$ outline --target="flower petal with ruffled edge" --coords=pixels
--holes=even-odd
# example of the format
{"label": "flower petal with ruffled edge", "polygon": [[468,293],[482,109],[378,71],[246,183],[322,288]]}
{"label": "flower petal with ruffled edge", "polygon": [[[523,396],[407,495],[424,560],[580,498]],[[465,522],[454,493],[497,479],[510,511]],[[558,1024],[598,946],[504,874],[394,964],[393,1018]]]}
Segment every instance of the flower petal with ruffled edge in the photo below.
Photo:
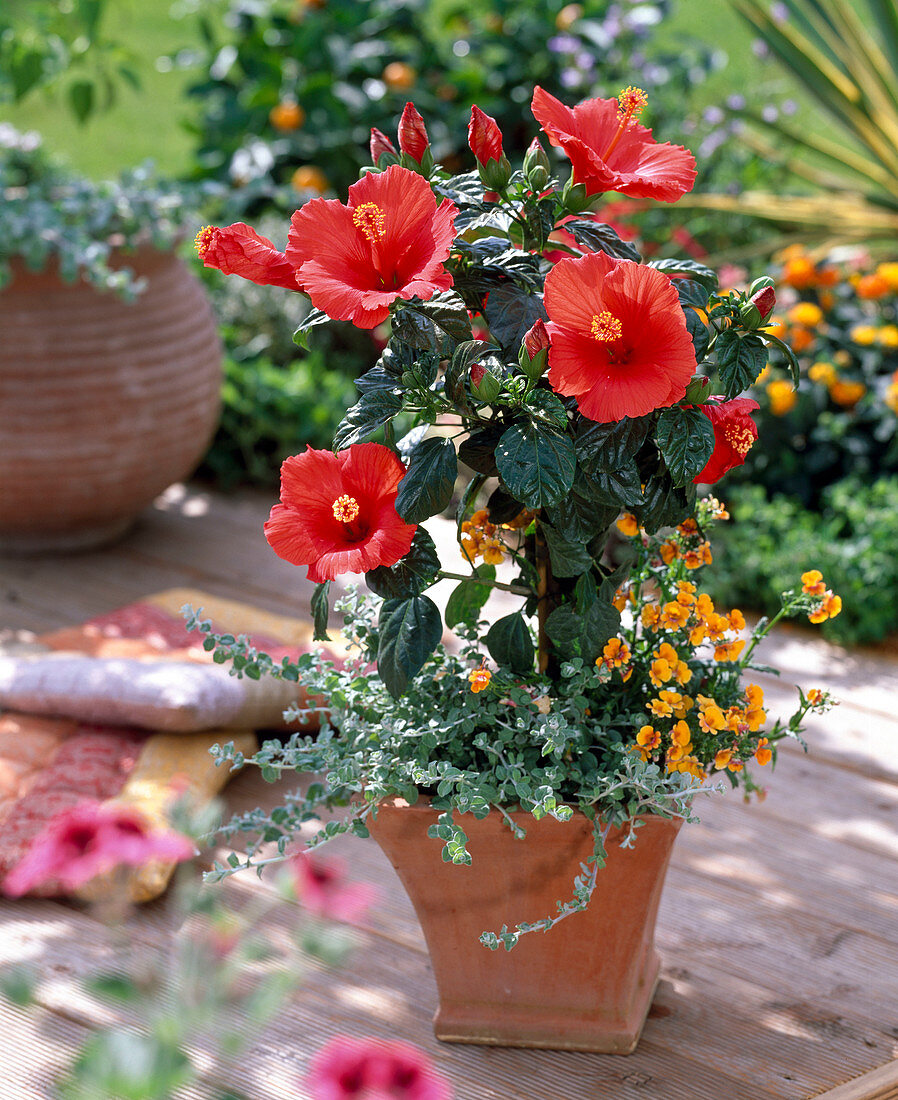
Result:
{"label": "flower petal with ruffled edge", "polygon": [[205,226],[196,236],[196,249],[205,266],[219,269],[225,274],[236,274],[259,285],[274,285],[297,291],[303,290],[297,281],[295,269],[284,253],[278,251],[270,240],[260,235],[246,223],[235,223],[226,227]]}
{"label": "flower petal with ruffled edge", "polygon": [[695,159],[685,147],[654,142],[651,130],[632,119],[606,159],[604,154],[615,139],[620,123],[617,99],[589,99],[571,109],[540,87],[535,87],[530,108],[552,144],[563,149],[571,161],[575,182],[582,183],[590,195],[607,191],[613,191],[632,196],[674,202],[693,188],[696,175]]}
{"label": "flower petal with ruffled edge", "polygon": [[454,236],[454,221],[458,209],[446,199],[439,206],[426,179],[396,164],[382,173],[368,173],[349,189],[347,206],[336,200],[312,199],[293,215],[286,254],[314,305],[335,319],[348,320],[360,328],[373,328],[389,316],[390,307],[396,300],[417,297],[425,300],[452,286],[452,277],[444,267]]}
{"label": "flower petal with ruffled edge", "polygon": [[[681,400],[697,365],[694,350],[677,294],[669,279],[657,270],[628,261],[614,259],[601,252],[559,262],[546,276],[544,304],[549,318],[548,330],[550,336],[548,382],[557,393],[575,397],[581,414],[600,423],[643,415]],[[621,332],[614,340],[598,340],[593,331],[596,321],[608,314]]]}
{"label": "flower petal with ruffled edge", "polygon": [[736,466],[743,465],[751,447],[758,437],[758,429],[750,414],[759,409],[758,403],[750,398],[736,398],[726,401],[718,397],[698,407],[710,419],[714,429],[715,441],[714,449],[705,467],[693,480],[695,484],[713,484]]}
{"label": "flower petal with ruffled edge", "polygon": [[[264,529],[267,540],[277,554],[292,564],[309,566],[308,577],[317,584],[345,573],[363,573],[383,565],[392,566],[408,553],[417,525],[406,524],[396,512],[395,503],[399,485],[406,471],[398,456],[379,443],[362,443],[337,453],[309,448],[303,454],[286,459],[281,468],[281,502],[273,507]],[[358,512],[346,523],[335,516],[335,505],[341,497],[350,497]]]}

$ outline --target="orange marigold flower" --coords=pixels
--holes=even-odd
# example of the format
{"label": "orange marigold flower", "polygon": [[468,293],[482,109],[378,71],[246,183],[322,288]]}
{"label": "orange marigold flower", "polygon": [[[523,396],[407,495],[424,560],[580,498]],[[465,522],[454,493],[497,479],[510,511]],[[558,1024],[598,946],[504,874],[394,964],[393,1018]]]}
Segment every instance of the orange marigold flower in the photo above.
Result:
{"label": "orange marigold flower", "polygon": [[816,706],[823,702],[824,694],[821,689],[814,688],[807,691],[806,695],[806,699],[812,706]]}
{"label": "orange marigold flower", "polygon": [[853,326],[850,330],[851,339],[857,344],[863,346],[871,346],[876,342],[877,336],[877,330],[874,326],[867,324]]}
{"label": "orange marigold flower", "polygon": [[763,704],[764,698],[763,688],[760,685],[750,684],[745,687],[745,696],[746,700],[750,706],[759,706]]}
{"label": "orange marigold flower", "polygon": [[801,575],[803,593],[813,595],[824,595],[826,588],[822,574],[819,570],[814,569],[807,571]]}
{"label": "orange marigold flower", "polygon": [[717,705],[713,704],[703,707],[700,711],[699,722],[701,729],[708,733],[715,734],[726,727],[726,719],[724,713]]}
{"label": "orange marigold flower", "polygon": [[685,606],[690,607],[695,604],[696,600],[695,596],[696,586],[690,582],[686,581],[678,581],[678,588],[677,601]]}
{"label": "orange marigold flower", "polygon": [[[699,534],[699,530],[697,522],[694,518],[688,518],[678,525],[676,529],[679,534],[685,537],[688,537]],[[680,582],[681,585],[689,582]]]}
{"label": "orange marigold flower", "polygon": [[824,594],[819,608],[809,614],[809,621],[815,624],[819,624],[831,618],[835,618],[841,611],[842,607],[842,601],[840,597],[827,590]]}
{"label": "orange marigold flower", "polygon": [[660,623],[663,628],[669,630],[677,630],[683,628],[690,617],[690,611],[689,607],[675,601],[664,605],[661,616]]}
{"label": "orange marigold flower", "polygon": [[808,376],[811,381],[829,386],[837,380],[837,374],[835,366],[831,363],[826,361],[817,361],[808,369]]}
{"label": "orange marigold flower", "polygon": [[689,642],[691,646],[696,647],[704,641],[707,633],[707,629],[705,625],[700,623],[691,629],[689,635]]}
{"label": "orange marigold flower", "polygon": [[772,750],[766,746],[768,745],[768,738],[761,738],[758,743],[758,746],[754,755],[759,765],[764,766],[768,764],[772,758]]}
{"label": "orange marigold flower", "polygon": [[491,671],[483,667],[479,667],[469,671],[468,678],[470,685],[470,690],[474,693],[479,693],[489,686],[492,676]]}
{"label": "orange marigold flower", "polygon": [[888,280],[876,272],[864,275],[858,280],[855,288],[858,298],[873,300],[881,298],[890,292],[891,288]]}
{"label": "orange marigold flower", "polygon": [[673,708],[669,702],[659,697],[651,700],[646,706],[652,713],[656,717],[670,717],[673,713]]}
{"label": "orange marigold flower", "polygon": [[767,383],[766,391],[770,404],[771,413],[776,416],[782,416],[789,412],[795,405],[797,401],[797,395],[790,382],[780,379]]}
{"label": "orange marigold flower", "polygon": [[717,645],[714,652],[714,659],[719,662],[732,662],[737,660],[745,645],[745,639],[737,639]]}
{"label": "orange marigold flower", "polygon": [[649,672],[650,680],[655,687],[659,687],[660,685],[669,681],[673,675],[673,671],[668,661],[657,657],[651,664]]}
{"label": "orange marigold flower", "polygon": [[637,734],[637,744],[641,747],[648,750],[652,750],[660,746],[661,736],[660,732],[650,725],[643,725]]}
{"label": "orange marigold flower", "polygon": [[711,564],[713,560],[709,542],[704,541],[696,548],[692,550],[688,550],[684,556],[684,563],[687,569],[695,569],[707,564]]}
{"label": "orange marigold flower", "polygon": [[803,301],[798,303],[789,310],[787,315],[788,320],[794,324],[802,325],[808,328],[812,328],[819,324],[823,319],[823,313],[819,306],[811,302]]}
{"label": "orange marigold flower", "polygon": [[730,620],[725,616],[714,612],[708,619],[706,623],[709,639],[715,643],[723,641],[726,635],[730,630]]}
{"label": "orange marigold flower", "polygon": [[714,767],[719,770],[726,768],[730,761],[733,754],[731,750],[725,749],[721,749],[716,754],[714,760]]}
{"label": "orange marigold flower", "polygon": [[641,620],[642,624],[645,629],[654,630],[658,627],[660,620],[660,610],[656,604],[648,604],[643,607],[641,614]]}
{"label": "orange marigold flower", "polygon": [[634,537],[639,534],[639,526],[635,516],[629,513],[624,513],[616,522],[616,526],[625,536]]}
{"label": "orange marigold flower", "polygon": [[667,642],[663,642],[654,653],[654,656],[666,660],[673,666],[679,658],[679,656],[675,648]]}
{"label": "orange marigold flower", "polygon": [[618,637],[613,637],[607,642],[603,648],[603,653],[604,663],[610,668],[619,668],[630,661],[631,655],[629,647],[625,641]]}
{"label": "orange marigold flower", "polygon": [[745,619],[743,613],[738,609],[734,609],[729,612],[728,619],[730,624],[730,628],[734,631],[739,631],[744,629],[746,625]]}
{"label": "orange marigold flower", "polygon": [[797,256],[789,259],[785,265],[781,278],[782,282],[796,289],[804,289],[813,285],[817,280],[817,272],[815,264],[807,256]]}
{"label": "orange marigold flower", "polygon": [[727,730],[734,733],[744,732],[748,729],[745,712],[739,707],[734,705],[728,708],[725,713]]}
{"label": "orange marigold flower", "polygon": [[862,382],[838,379],[829,386],[829,394],[834,403],[846,408],[854,406],[864,395],[868,390]]}
{"label": "orange marigold flower", "polygon": [[674,669],[674,677],[681,686],[689,682],[693,678],[693,673],[687,663],[681,660],[678,660]]}
{"label": "orange marigold flower", "polygon": [[890,324],[881,326],[878,331],[877,340],[880,346],[894,349],[898,347],[898,326]]}
{"label": "orange marigold flower", "polygon": [[706,593],[700,593],[696,600],[695,609],[695,614],[701,619],[709,619],[715,612],[714,603],[710,596]]}
{"label": "orange marigold flower", "polygon": [[687,751],[691,748],[691,731],[687,723],[683,720],[678,720],[671,731],[671,739],[673,744]]}
{"label": "orange marigold flower", "polygon": [[621,612],[625,609],[628,597],[626,589],[622,586],[616,590],[612,603],[615,608],[620,612]]}
{"label": "orange marigold flower", "polygon": [[678,545],[672,541],[667,541],[659,545],[659,552],[663,562],[667,565],[672,564],[679,556],[680,551]]}

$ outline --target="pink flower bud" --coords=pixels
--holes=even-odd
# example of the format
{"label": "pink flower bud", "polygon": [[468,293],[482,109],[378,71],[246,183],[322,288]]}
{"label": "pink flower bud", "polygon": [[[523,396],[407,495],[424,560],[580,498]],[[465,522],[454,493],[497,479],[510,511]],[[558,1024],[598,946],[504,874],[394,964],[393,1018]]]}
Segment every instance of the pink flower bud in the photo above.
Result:
{"label": "pink flower bud", "polygon": [[482,165],[494,160],[499,161],[503,154],[502,141],[502,134],[496,122],[492,117],[487,115],[475,104],[472,108],[468,131],[469,144],[477,159]]}
{"label": "pink flower bud", "polygon": [[478,387],[486,373],[485,368],[480,364],[474,363],[470,370],[470,374],[471,382]]}
{"label": "pink flower bud", "polygon": [[757,308],[761,316],[762,321],[767,319],[774,309],[776,304],[776,296],[774,287],[768,286],[760,290],[749,299]]}
{"label": "pink flower bud", "polygon": [[370,151],[373,165],[377,166],[379,158],[385,154],[394,157],[398,160],[398,154],[396,149],[392,143],[386,135],[378,129],[373,127],[371,130],[370,145]]}
{"label": "pink flower bud", "polygon": [[540,317],[527,332],[523,339],[524,346],[529,357],[533,359],[542,351],[549,347],[549,334],[545,324]]}
{"label": "pink flower bud", "polygon": [[430,144],[423,119],[412,103],[408,102],[405,107],[398,128],[398,138],[400,150],[420,165]]}

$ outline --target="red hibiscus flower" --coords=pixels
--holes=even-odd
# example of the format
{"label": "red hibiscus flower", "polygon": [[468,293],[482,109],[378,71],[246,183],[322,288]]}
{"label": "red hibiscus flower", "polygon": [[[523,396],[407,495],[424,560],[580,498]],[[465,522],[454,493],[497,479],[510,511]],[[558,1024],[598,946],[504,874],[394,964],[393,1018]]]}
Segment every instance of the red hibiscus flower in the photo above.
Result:
{"label": "red hibiscus flower", "polygon": [[299,292],[302,288],[297,282],[296,271],[283,252],[278,251],[270,240],[261,236],[246,223],[236,223],[223,228],[205,225],[197,234],[195,242],[197,252],[206,267],[216,268],[227,274],[237,274],[257,284],[279,286]]}
{"label": "red hibiscus flower", "polygon": [[396,455],[383,445],[371,442],[352,446],[338,453],[308,448],[303,454],[285,459],[281,469],[281,502],[273,507],[264,528],[266,538],[278,556],[296,565],[309,565],[307,577],[317,583],[335,579],[338,574],[367,572],[381,565],[392,566],[409,552],[416,527],[403,521],[395,510],[395,498],[406,469]]}
{"label": "red hibiscus flower", "polygon": [[412,1045],[400,1041],[380,1042],[371,1039],[337,1036],[318,1052],[311,1062],[306,1082],[313,1100],[362,1100],[369,1097],[373,1100],[451,1100],[451,1090],[445,1079],[438,1073],[425,1053]]}
{"label": "red hibiscus flower", "polygon": [[35,839],[24,856],[4,880],[3,892],[17,898],[45,884],[56,884],[64,890],[74,890],[96,876],[122,864],[140,866],[152,860],[182,861],[193,857],[194,845],[183,835],[167,831],[151,831],[138,813],[124,806],[106,805],[92,801],[84,801],[55,816]]}
{"label": "red hibiscus flower", "polygon": [[667,143],[659,144],[652,140],[652,131],[634,120],[645,103],[645,94],[638,89],[627,88],[618,99],[589,99],[571,109],[539,87],[535,88],[531,106],[534,115],[553,145],[562,148],[572,163],[575,182],[583,183],[589,195],[607,191],[673,202],[692,189],[696,174],[694,157],[687,149]]}
{"label": "red hibiscus flower", "polygon": [[671,405],[682,398],[696,367],[694,350],[677,294],[669,278],[655,269],[629,261],[616,260],[603,253],[592,253],[577,259],[562,260],[546,275],[545,301],[550,339],[548,381],[557,393],[576,397],[580,412],[591,420],[606,422],[647,414],[656,408]]}
{"label": "red hibiscus flower", "polygon": [[735,466],[744,464],[747,455],[758,436],[758,430],[750,414],[760,408],[757,402],[748,398],[737,398],[727,401],[720,397],[711,399],[712,403],[699,406],[702,412],[711,420],[715,437],[714,449],[704,469],[693,479],[695,484],[713,484]]}
{"label": "red hibiscus flower", "polygon": [[452,286],[452,277],[443,267],[453,239],[457,208],[446,199],[438,207],[429,183],[420,175],[395,164],[381,174],[369,173],[349,188],[348,206],[336,200],[312,199],[293,215],[286,255],[313,304],[335,319],[350,320],[359,328],[373,328],[389,316],[389,307],[398,299],[427,298]]}

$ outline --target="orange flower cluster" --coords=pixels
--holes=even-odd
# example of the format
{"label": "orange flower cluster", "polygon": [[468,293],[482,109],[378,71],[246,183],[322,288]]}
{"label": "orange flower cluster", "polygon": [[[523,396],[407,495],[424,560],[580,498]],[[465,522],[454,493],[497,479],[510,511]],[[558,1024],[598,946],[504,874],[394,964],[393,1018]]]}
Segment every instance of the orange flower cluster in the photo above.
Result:
{"label": "orange flower cluster", "polygon": [[487,688],[491,682],[492,674],[489,670],[481,666],[470,671],[468,678],[471,692],[478,693]]}
{"label": "orange flower cluster", "polygon": [[633,670],[630,666],[631,656],[631,651],[626,641],[619,637],[612,637],[604,646],[602,656],[598,657],[595,662],[596,666],[600,668],[604,667],[610,670],[616,670],[620,672],[622,682],[628,681],[632,675]]}
{"label": "orange flower cluster", "polygon": [[809,612],[808,617],[811,623],[818,624],[837,616],[842,611],[842,601],[840,596],[836,595],[826,587],[822,574],[819,570],[811,570],[802,574],[802,592],[819,599],[818,605]]}
{"label": "orange flower cluster", "polygon": [[[707,641],[714,645],[714,659],[719,662],[733,662],[738,659],[745,645],[744,639],[738,637],[730,638],[728,634],[737,634],[745,628],[745,617],[738,608],[726,614],[718,613],[711,598],[705,593],[696,594],[694,584],[680,580],[676,599],[662,605],[647,603],[641,611],[642,627],[648,631],[681,632],[690,647],[694,648]],[[688,683],[691,673],[684,680],[683,663],[670,643],[662,643],[655,655],[650,676],[655,687],[674,676],[680,684]],[[664,662],[671,671],[669,675],[664,675]]]}
{"label": "orange flower cluster", "polygon": [[481,556],[486,564],[500,565],[508,551],[508,546],[499,536],[501,531],[518,530],[528,526],[533,519],[534,511],[524,510],[510,522],[497,525],[489,521],[488,509],[480,509],[472,514],[469,520],[463,521],[461,544],[463,556],[471,563]]}
{"label": "orange flower cluster", "polygon": [[710,543],[703,537],[695,520],[690,518],[678,526],[674,535],[659,546],[659,553],[665,565],[670,565],[679,558],[688,570],[693,570],[712,562]]}
{"label": "orange flower cluster", "polygon": [[[767,716],[763,706],[763,690],[757,685],[748,685],[743,696],[743,705],[733,705],[724,710],[710,697],[700,694],[693,697],[665,689],[647,704],[654,723],[643,725],[638,732],[632,751],[638,752],[644,761],[662,758],[668,773],[685,772],[701,780],[715,770],[737,772],[743,770],[746,760],[753,757],[762,767],[770,762],[772,755],[767,738],[755,736],[762,728]],[[662,728],[660,720],[670,719],[669,729]],[[700,756],[710,760],[713,753],[713,762],[702,764]]]}

